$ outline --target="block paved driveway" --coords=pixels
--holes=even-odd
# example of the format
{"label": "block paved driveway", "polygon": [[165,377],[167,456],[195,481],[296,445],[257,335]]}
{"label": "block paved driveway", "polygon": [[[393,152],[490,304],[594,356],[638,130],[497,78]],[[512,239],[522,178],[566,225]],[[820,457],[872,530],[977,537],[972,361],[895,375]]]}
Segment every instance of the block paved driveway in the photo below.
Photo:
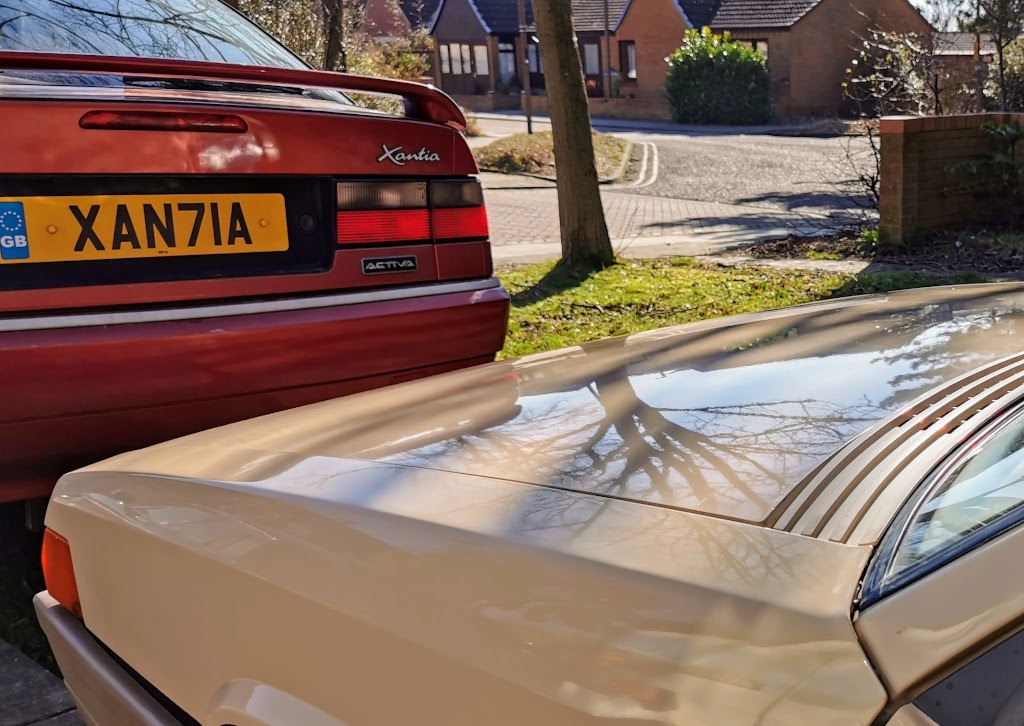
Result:
{"label": "block paved driveway", "polygon": [[[633,157],[624,181],[601,188],[610,233],[620,254],[643,256],[645,248],[660,247],[662,254],[712,254],[759,240],[826,233],[874,221],[874,215],[864,211],[847,157],[847,143],[858,161],[865,159],[866,145],[860,140],[787,137],[775,130],[690,128],[666,124],[594,121],[599,130],[610,131],[633,142]],[[532,261],[557,256],[559,237],[557,197],[554,183],[526,178],[484,173],[483,177],[496,261]],[[498,137],[524,129],[521,119],[492,117],[481,120],[485,133]],[[473,139],[474,146],[493,139]]]}

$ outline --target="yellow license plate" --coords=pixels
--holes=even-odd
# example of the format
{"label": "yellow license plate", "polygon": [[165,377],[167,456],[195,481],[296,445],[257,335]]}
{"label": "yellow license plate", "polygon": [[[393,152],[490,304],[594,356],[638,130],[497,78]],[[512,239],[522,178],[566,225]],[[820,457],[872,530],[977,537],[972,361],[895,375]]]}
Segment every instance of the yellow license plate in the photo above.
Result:
{"label": "yellow license plate", "polygon": [[0,264],[59,262],[273,252],[287,251],[289,246],[285,202],[281,194],[177,194],[163,195],[16,197],[0,197]]}

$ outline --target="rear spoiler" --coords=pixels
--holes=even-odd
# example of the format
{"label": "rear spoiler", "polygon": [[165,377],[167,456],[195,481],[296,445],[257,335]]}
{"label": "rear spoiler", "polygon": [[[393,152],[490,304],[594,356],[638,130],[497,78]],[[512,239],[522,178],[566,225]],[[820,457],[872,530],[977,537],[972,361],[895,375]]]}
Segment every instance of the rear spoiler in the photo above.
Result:
{"label": "rear spoiler", "polygon": [[258,83],[266,85],[293,86],[402,97],[407,117],[449,126],[460,131],[466,129],[466,120],[462,111],[450,96],[433,86],[406,81],[378,78],[325,71],[292,69],[186,60],[91,55],[0,51],[0,70],[60,71],[109,75],[138,75],[156,78],[179,78]]}

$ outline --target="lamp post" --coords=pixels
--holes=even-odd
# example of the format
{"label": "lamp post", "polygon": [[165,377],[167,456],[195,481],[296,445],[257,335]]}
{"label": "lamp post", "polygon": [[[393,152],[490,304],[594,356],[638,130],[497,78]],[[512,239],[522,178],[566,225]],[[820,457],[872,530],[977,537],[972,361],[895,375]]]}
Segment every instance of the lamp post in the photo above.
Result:
{"label": "lamp post", "polygon": [[528,134],[533,134],[531,80],[530,76],[531,70],[529,61],[528,46],[529,42],[526,9],[526,0],[518,0],[519,32],[519,39],[521,59],[520,64],[520,75],[523,88],[522,89],[523,111],[526,117]]}
{"label": "lamp post", "polygon": [[604,95],[606,99],[611,99],[612,95],[611,39],[610,38],[610,17],[609,0],[604,0],[604,30],[605,52],[605,91]]}

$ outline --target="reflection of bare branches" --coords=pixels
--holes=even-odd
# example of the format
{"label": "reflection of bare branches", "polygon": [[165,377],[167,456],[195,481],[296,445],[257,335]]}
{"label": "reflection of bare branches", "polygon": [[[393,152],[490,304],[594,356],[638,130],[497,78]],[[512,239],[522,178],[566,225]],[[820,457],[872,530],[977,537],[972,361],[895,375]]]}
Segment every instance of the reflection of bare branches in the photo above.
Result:
{"label": "reflection of bare branches", "polygon": [[232,13],[219,3],[202,0],[92,0],[88,3],[71,0],[0,0],[0,49],[168,58],[261,64],[274,66],[299,67],[299,62],[272,39]]}

